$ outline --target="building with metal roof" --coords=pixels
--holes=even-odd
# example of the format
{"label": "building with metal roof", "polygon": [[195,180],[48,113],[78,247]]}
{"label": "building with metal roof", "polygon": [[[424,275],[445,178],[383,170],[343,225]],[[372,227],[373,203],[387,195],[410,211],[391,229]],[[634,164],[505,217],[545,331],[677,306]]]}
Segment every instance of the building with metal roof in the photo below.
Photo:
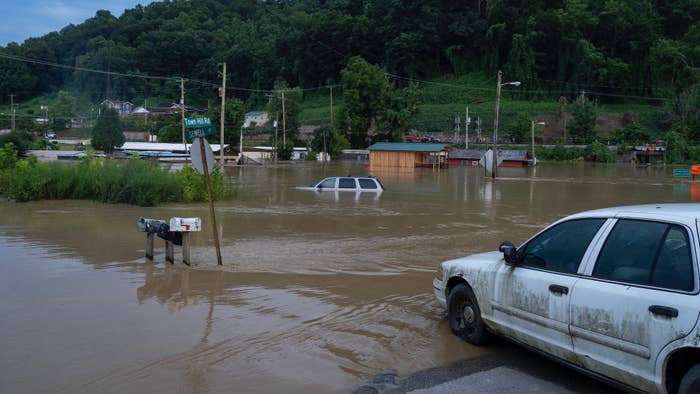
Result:
{"label": "building with metal roof", "polygon": [[370,168],[388,167],[412,169],[418,167],[447,168],[447,154],[452,148],[447,144],[423,143],[396,143],[380,142],[372,145],[368,148],[369,153]]}

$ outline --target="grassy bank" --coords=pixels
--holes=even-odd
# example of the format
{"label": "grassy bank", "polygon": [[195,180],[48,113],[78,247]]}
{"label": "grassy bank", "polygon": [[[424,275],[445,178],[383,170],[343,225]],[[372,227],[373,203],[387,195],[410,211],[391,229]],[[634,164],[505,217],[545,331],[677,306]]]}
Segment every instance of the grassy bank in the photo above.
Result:
{"label": "grassy bank", "polygon": [[[77,199],[92,200],[109,203],[123,203],[144,206],[152,206],[169,202],[206,202],[207,196],[203,177],[188,165],[176,172],[170,172],[168,168],[163,168],[157,162],[135,159],[121,161],[106,159],[96,159],[90,156],[80,160],[77,164],[68,164],[55,162],[47,163],[38,162],[34,156],[24,160],[12,160],[13,148],[5,146],[0,153],[0,194],[6,197],[20,202],[51,199]],[[211,176],[214,199],[221,199],[224,195],[224,182],[223,175],[217,168]]]}
{"label": "grassy bank", "polygon": [[[492,130],[495,107],[495,79],[479,73],[471,73],[448,80],[439,79],[426,82],[418,83],[421,99],[418,112],[413,119],[412,127],[422,132],[438,132],[453,131],[454,116],[460,116],[462,123],[465,115],[465,109],[468,105],[474,129],[477,116],[481,118],[483,130]],[[504,88],[501,100],[499,124],[502,130],[507,131],[511,123],[515,122],[518,113],[524,113],[534,117],[557,113],[560,109],[559,96],[550,92],[549,96],[541,95],[534,99],[529,91],[534,88],[523,86],[517,88],[511,87]],[[329,122],[330,112],[329,91],[322,90],[305,94],[300,119],[302,124],[323,124]],[[655,119],[659,114],[660,106],[651,104],[630,102],[622,104],[601,104],[597,107],[600,113],[618,113],[633,112],[637,114],[637,119],[644,127],[653,128]],[[340,115],[340,109],[343,104],[342,88],[338,87],[334,91],[334,113],[336,120]],[[598,98],[591,96],[594,101]]]}

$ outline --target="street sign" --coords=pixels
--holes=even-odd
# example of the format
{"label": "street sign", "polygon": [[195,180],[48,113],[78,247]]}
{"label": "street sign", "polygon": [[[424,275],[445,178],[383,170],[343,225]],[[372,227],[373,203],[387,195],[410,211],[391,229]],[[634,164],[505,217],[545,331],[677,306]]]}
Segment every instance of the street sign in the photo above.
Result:
{"label": "street sign", "polygon": [[674,177],[690,177],[691,175],[690,169],[674,169],[673,173]]}
{"label": "street sign", "polygon": [[200,128],[206,126],[212,126],[212,122],[211,122],[210,118],[202,117],[198,117],[194,118],[184,118],[185,128]]}
{"label": "street sign", "polygon": [[213,152],[210,145],[206,139],[202,138],[196,138],[193,142],[190,151],[192,163],[192,167],[196,169],[200,174],[204,174],[204,162],[202,159],[200,144],[203,142],[206,159],[206,163],[210,174],[213,171],[215,162]]}
{"label": "street sign", "polygon": [[184,125],[186,130],[185,135],[186,139],[189,140],[200,137],[203,137],[216,134],[216,130],[214,126],[211,122],[210,118],[200,117],[196,118],[184,118]]}

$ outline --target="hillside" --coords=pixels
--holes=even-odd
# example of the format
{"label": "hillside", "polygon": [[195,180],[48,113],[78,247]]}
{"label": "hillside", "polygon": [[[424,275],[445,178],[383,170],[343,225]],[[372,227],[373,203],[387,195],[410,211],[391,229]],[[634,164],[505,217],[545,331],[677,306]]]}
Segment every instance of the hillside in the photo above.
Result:
{"label": "hillside", "polygon": [[[106,98],[128,100],[136,104],[179,101],[180,78],[184,78],[187,103],[205,109],[218,101],[220,62],[228,63],[228,95],[244,101],[247,110],[262,108],[275,84],[283,81],[290,87],[300,86],[306,94],[301,122],[318,123],[330,114],[325,107],[327,89],[317,87],[340,85],[340,74],[354,55],[380,67],[394,86],[416,83],[422,95],[419,111],[412,122],[415,129],[427,131],[451,130],[453,116],[462,115],[466,106],[487,125],[492,122],[496,71],[503,70],[505,81],[522,81],[521,89],[506,88],[503,97],[503,124],[506,128],[520,113],[538,117],[558,112],[561,97],[571,103],[582,94],[598,104],[599,111],[615,113],[636,112],[636,118],[653,134],[669,128],[670,123],[659,122],[659,108],[673,100],[694,94],[691,90],[700,80],[700,2],[679,0],[555,0],[546,2],[469,0],[461,2],[442,0],[321,0],[275,1],[173,0],[128,9],[119,18],[100,10],[93,18],[49,34],[0,48],[0,104],[7,108],[10,93],[20,105],[20,116],[34,117],[47,100],[52,108],[61,89],[76,98],[71,108],[61,104],[53,115],[94,117],[96,105]],[[696,130],[697,115],[690,121],[683,117],[683,127]],[[7,110],[1,112],[0,129],[8,126]],[[342,90],[337,89],[337,107],[342,106]],[[691,141],[700,139],[693,133],[687,133]]]}

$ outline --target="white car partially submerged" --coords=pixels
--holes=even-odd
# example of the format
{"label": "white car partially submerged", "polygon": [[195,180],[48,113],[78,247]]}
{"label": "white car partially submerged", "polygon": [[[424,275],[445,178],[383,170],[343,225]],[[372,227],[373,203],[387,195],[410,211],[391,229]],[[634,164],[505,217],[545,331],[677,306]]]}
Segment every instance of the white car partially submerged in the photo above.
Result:
{"label": "white car partially submerged", "polygon": [[298,189],[306,190],[327,191],[344,191],[367,192],[382,192],[384,189],[378,178],[371,176],[348,176],[346,177],[328,177],[309,187],[298,187]]}
{"label": "white car partially submerged", "polygon": [[700,204],[661,204],[610,208],[579,213],[557,221],[518,247],[507,241],[501,244],[498,252],[483,253],[441,263],[433,283],[436,298],[446,308],[450,327],[454,334],[472,344],[483,345],[491,334],[501,335],[593,376],[625,388],[658,393],[700,393],[700,302],[698,273]]}

